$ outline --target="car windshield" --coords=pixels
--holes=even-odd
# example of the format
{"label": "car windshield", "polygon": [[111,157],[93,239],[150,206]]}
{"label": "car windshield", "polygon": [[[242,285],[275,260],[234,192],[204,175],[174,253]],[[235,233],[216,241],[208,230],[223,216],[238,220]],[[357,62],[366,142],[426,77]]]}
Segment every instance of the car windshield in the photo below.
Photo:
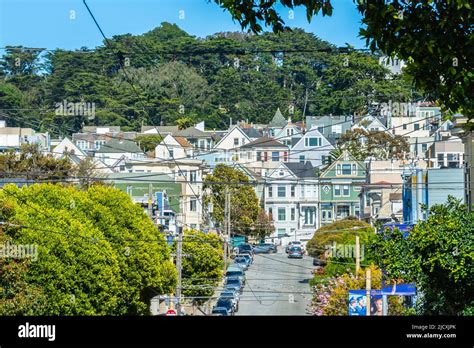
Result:
{"label": "car windshield", "polygon": [[291,251],[296,252],[300,252],[301,250],[301,248],[299,247],[295,247],[291,248]]}
{"label": "car windshield", "polygon": [[240,284],[240,280],[236,278],[228,278],[227,280],[227,284],[236,284],[236,285]]}
{"label": "car windshield", "polygon": [[246,259],[242,257],[238,257],[237,259],[236,257],[234,261],[238,263],[246,262]]}
{"label": "car windshield", "polygon": [[242,275],[243,273],[240,271],[228,271],[226,274],[227,277],[237,277]]}
{"label": "car windshield", "polygon": [[217,302],[216,306],[219,307],[227,307],[231,305],[232,305],[230,300],[228,299],[219,299]]}

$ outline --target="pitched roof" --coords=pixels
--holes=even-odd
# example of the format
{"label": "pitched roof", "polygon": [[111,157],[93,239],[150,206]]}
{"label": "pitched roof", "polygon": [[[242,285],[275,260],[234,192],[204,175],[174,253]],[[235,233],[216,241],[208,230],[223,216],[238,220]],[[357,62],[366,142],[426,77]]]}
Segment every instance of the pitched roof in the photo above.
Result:
{"label": "pitched roof", "polygon": [[158,133],[171,133],[171,134],[179,131],[179,129],[177,125],[173,125],[169,126],[142,126],[141,129],[141,133],[143,133],[150,130],[156,130],[160,132]]}
{"label": "pitched roof", "polygon": [[312,166],[311,162],[307,161],[309,162],[302,163],[298,162],[290,162],[284,163],[286,167],[298,177],[301,178],[310,178],[310,177],[314,178],[316,177],[315,170],[316,168]]}
{"label": "pitched roof", "polygon": [[183,147],[192,147],[192,145],[183,137],[179,136],[175,136],[174,139]]}
{"label": "pitched roof", "polygon": [[173,135],[187,138],[190,137],[212,138],[212,134],[202,131],[194,127],[190,127],[183,130],[181,130],[173,134]]}
{"label": "pitched roof", "polygon": [[281,143],[282,142],[277,141],[272,138],[265,136],[264,136],[242,146],[240,147],[242,148],[257,147],[285,147],[287,146]]}
{"label": "pitched roof", "polygon": [[259,131],[252,127],[247,127],[249,128],[241,128],[244,133],[250,138],[259,138],[263,136]]}
{"label": "pitched roof", "polygon": [[103,145],[102,145],[100,149],[95,152],[97,153],[141,153],[143,152],[138,146],[135,142],[127,139],[118,139],[114,138],[109,141]]}
{"label": "pitched roof", "polygon": [[284,118],[279,108],[278,108],[273,118],[269,124],[270,127],[283,127],[287,124],[287,120]]}

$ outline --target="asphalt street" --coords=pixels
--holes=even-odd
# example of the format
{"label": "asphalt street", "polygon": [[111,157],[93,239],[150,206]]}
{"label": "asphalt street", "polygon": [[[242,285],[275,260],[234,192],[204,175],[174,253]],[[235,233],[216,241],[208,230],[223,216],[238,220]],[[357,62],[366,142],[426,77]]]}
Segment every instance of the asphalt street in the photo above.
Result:
{"label": "asphalt street", "polygon": [[259,254],[255,255],[254,261],[246,273],[246,284],[240,300],[239,310],[235,315],[308,315],[307,311],[312,296],[310,292],[309,281],[312,277],[312,258],[306,256],[302,259],[289,259],[283,249],[274,254]]}

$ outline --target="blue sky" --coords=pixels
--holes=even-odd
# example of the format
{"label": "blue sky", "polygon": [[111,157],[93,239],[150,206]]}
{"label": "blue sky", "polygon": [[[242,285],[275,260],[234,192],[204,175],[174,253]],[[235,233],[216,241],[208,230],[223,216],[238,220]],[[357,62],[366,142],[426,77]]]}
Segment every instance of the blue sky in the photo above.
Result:
{"label": "blue sky", "polygon": [[[0,0],[0,48],[9,45],[22,45],[28,47],[75,49],[82,47],[93,48],[103,43],[99,33],[81,0]],[[163,21],[174,23],[192,35],[203,37],[221,31],[241,31],[239,24],[233,22],[228,12],[224,12],[218,5],[207,0],[87,0],[89,6],[107,36],[130,33],[136,35],[144,33],[158,26]],[[295,9],[293,19],[289,19],[288,9],[280,11],[288,26],[303,28],[338,46],[345,46],[346,42],[358,48],[364,48],[364,43],[358,36],[361,18],[352,0],[333,0],[334,12],[332,18],[319,16],[313,19],[312,23],[308,23],[303,9]]]}

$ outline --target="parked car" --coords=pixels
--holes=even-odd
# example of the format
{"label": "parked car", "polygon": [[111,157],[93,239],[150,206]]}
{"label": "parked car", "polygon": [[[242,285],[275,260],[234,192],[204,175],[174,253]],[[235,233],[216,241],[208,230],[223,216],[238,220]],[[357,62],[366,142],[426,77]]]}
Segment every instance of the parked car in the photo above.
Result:
{"label": "parked car", "polygon": [[225,316],[229,316],[232,315],[230,311],[225,307],[213,307],[212,314],[213,315]]}
{"label": "parked car", "polygon": [[261,243],[257,246],[263,246],[268,247],[272,250],[270,251],[275,253],[277,252],[277,248],[276,244],[272,243]]}
{"label": "parked car", "polygon": [[251,254],[247,253],[242,253],[244,254],[239,254],[235,256],[242,257],[244,257],[247,261],[249,264],[249,265],[253,263],[253,256]]}
{"label": "parked car", "polygon": [[227,298],[219,298],[217,301],[216,306],[215,304],[214,308],[218,307],[217,308],[221,307],[225,308],[229,311],[230,315],[233,315],[234,313],[234,306],[231,299]]}
{"label": "parked car", "polygon": [[226,283],[225,281],[224,289],[231,289],[240,293],[243,291],[243,283],[241,279],[237,277],[235,278],[226,278]]}
{"label": "parked car", "polygon": [[304,253],[302,248],[299,246],[292,246],[289,250],[288,254],[288,258],[303,258]]}
{"label": "parked car", "polygon": [[271,247],[270,247],[266,245],[257,245],[254,249],[254,254],[267,254],[271,253],[272,250]]}
{"label": "parked car", "polygon": [[245,281],[245,271],[241,265],[237,264],[233,264],[228,267],[228,268],[225,275],[226,278],[239,278],[242,282],[243,284]]}
{"label": "parked car", "polygon": [[230,290],[225,290],[220,294],[220,298],[225,299],[229,299],[232,301],[233,307],[234,312],[237,312],[239,307],[239,299],[240,301],[239,293],[233,290],[229,289]]}
{"label": "parked car", "polygon": [[237,264],[243,266],[243,269],[246,270],[247,270],[250,264],[249,259],[246,258],[242,256],[238,256],[234,258],[234,264]]}
{"label": "parked car", "polygon": [[288,253],[291,247],[294,246],[298,246],[302,248],[302,245],[300,241],[290,241],[286,247],[285,250],[286,253]]}
{"label": "parked car", "polygon": [[327,263],[325,261],[317,258],[313,258],[313,265],[316,266],[323,266]]}
{"label": "parked car", "polygon": [[251,245],[247,243],[246,243],[239,245],[239,253],[251,253],[249,254],[253,255],[253,249]]}

